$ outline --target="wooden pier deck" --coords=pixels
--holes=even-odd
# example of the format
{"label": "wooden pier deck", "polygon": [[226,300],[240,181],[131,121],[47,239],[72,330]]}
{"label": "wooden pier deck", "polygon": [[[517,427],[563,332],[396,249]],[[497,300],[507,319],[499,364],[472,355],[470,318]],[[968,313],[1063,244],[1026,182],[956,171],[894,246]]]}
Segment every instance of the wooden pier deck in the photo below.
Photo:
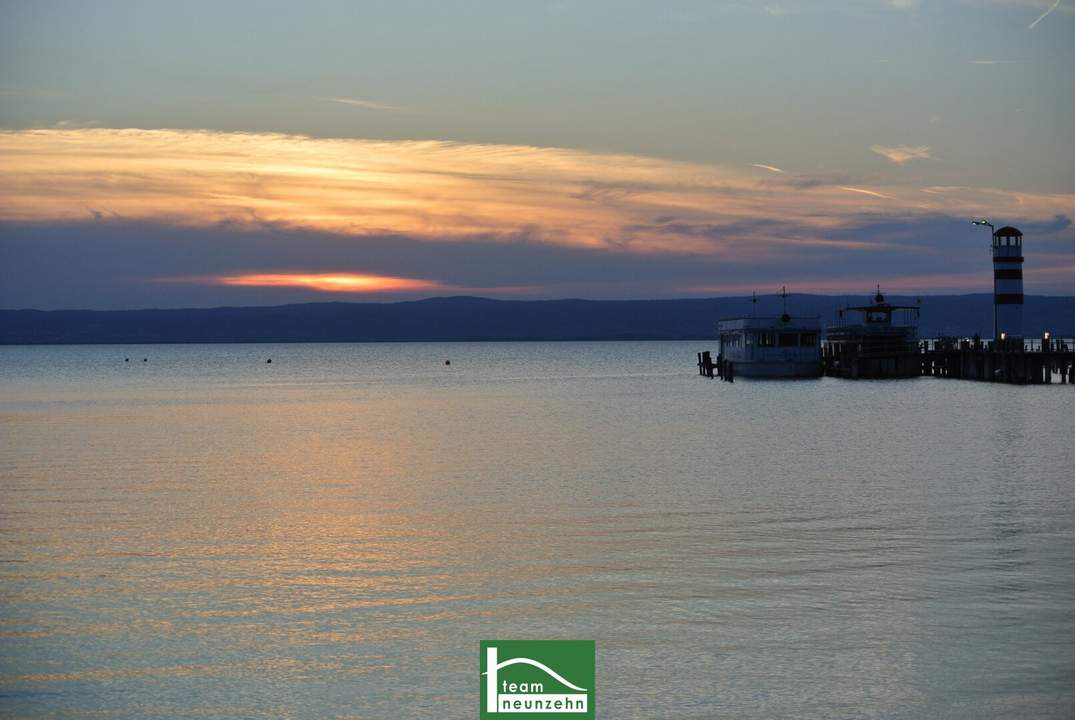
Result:
{"label": "wooden pier deck", "polygon": [[943,338],[923,341],[920,346],[921,375],[937,377],[1018,384],[1051,384],[1055,375],[1059,377],[1059,382],[1065,384],[1075,383],[1072,373],[1075,368],[1075,340],[1068,338],[1060,339],[1020,340],[994,342],[977,340]]}

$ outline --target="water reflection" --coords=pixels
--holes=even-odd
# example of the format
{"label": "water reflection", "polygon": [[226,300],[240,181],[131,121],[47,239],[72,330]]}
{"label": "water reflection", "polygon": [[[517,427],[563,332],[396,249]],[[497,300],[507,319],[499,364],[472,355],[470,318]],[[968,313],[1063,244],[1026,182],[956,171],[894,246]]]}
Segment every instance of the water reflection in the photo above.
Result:
{"label": "water reflection", "polygon": [[478,640],[499,637],[584,637],[598,640],[599,705],[613,717],[829,717],[840,715],[983,717],[1068,716],[1075,648],[1072,604],[1075,499],[1066,480],[1047,468],[1075,465],[1063,433],[1074,413],[1052,388],[1014,388],[936,380],[906,383],[706,384],[691,373],[689,343],[415,346],[154,347],[148,367],[124,368],[112,348],[0,349],[0,578],[0,707],[8,714],[429,717],[434,707],[458,717],[473,712]]}

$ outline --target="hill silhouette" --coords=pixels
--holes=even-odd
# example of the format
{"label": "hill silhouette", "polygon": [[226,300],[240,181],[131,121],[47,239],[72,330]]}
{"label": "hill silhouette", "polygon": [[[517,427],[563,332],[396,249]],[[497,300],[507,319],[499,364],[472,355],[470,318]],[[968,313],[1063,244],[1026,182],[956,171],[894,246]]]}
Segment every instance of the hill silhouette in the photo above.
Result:
{"label": "hill silhouette", "polygon": [[[714,338],[718,319],[752,314],[751,298],[601,301],[571,299],[544,301],[517,301],[467,297],[447,297],[395,303],[320,303],[274,306],[104,311],[70,310],[53,311],[0,310],[0,344],[87,344],[148,343],[445,341],[662,340]],[[992,298],[989,294],[922,296],[920,332],[922,336],[992,334]],[[1027,296],[1023,319],[1028,338],[1047,330],[1058,336],[1075,336],[1075,297]],[[864,304],[866,296],[797,295],[789,297],[789,311],[796,315],[820,315],[823,324],[832,323],[837,306]],[[779,297],[760,297],[754,312],[773,315],[782,309]],[[913,305],[919,298],[892,295],[888,301]]]}

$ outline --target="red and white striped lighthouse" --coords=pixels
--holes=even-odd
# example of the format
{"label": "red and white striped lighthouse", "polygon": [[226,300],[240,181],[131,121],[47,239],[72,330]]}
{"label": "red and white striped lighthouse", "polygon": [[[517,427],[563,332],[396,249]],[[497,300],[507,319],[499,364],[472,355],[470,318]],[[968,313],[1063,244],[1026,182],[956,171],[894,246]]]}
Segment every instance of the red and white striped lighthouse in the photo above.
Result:
{"label": "red and white striped lighthouse", "polygon": [[994,294],[995,330],[997,338],[1004,337],[1010,339],[1023,337],[1022,314],[1024,300],[1022,267],[1024,260],[1022,250],[1022,232],[1012,226],[1006,226],[994,231],[992,247],[994,274]]}

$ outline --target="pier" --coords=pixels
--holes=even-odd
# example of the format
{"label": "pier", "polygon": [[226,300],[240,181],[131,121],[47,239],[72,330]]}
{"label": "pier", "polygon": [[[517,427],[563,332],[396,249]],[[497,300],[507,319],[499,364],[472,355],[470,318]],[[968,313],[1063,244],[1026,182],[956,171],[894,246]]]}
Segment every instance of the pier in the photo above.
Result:
{"label": "pier", "polygon": [[[1075,338],[1043,338],[1039,340],[1004,340],[996,342],[961,338],[940,338],[922,341],[914,352],[874,352],[861,356],[854,352],[837,353],[826,350],[821,358],[824,376],[848,379],[886,379],[924,377],[970,380],[1025,385],[1052,384],[1075,384]],[[697,362],[699,376],[734,382],[734,366],[719,355],[714,359],[709,351],[698,353]]]}
{"label": "pier", "polygon": [[922,341],[918,356],[921,362],[920,372],[922,376],[1020,384],[1051,384],[1056,374],[1061,384],[1072,384],[1075,380],[1072,376],[1075,365],[1075,338],[1056,339],[1046,336],[1039,340],[1002,340],[995,342],[972,339],[945,338]]}
{"label": "pier", "polygon": [[[980,218],[971,222],[991,229],[994,291],[993,339],[946,337],[917,341],[920,305],[894,305],[887,302],[879,286],[870,304],[839,309],[836,323],[825,329],[823,342],[819,343],[818,375],[848,379],[892,379],[924,376],[1026,385],[1052,384],[1054,376],[1059,376],[1059,384],[1075,384],[1075,338],[1054,338],[1048,330],[1038,338],[1023,338],[1023,232],[1009,225],[996,230],[992,223]],[[709,351],[697,354],[699,374],[710,379],[715,375],[729,382],[735,377],[733,363],[721,353],[714,362]],[[767,344],[759,337],[745,337],[746,354],[736,360],[754,361],[754,348]],[[817,343],[817,335],[811,335],[810,340]],[[1062,332],[1071,332],[1068,324]]]}

